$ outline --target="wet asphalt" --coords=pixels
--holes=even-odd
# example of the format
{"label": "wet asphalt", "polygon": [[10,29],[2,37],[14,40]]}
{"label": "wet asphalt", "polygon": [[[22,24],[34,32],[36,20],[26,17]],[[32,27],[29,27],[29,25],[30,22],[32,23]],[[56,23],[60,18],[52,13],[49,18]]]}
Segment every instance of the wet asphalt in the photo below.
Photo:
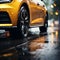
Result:
{"label": "wet asphalt", "polygon": [[48,26],[48,30],[46,34],[46,32],[44,33],[39,34],[40,30],[39,32],[38,28],[36,29],[37,30],[33,29],[34,31],[31,31],[28,37],[23,39],[19,39],[5,38],[0,38],[0,60],[60,60],[60,31],[59,27],[50,26],[49,28]]}

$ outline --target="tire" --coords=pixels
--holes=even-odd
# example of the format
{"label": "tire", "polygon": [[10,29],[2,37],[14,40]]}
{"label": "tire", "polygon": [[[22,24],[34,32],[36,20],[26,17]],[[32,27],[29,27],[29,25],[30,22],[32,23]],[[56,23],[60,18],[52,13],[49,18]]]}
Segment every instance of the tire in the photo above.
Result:
{"label": "tire", "polygon": [[29,24],[28,26],[30,17],[28,9],[27,10],[26,6],[21,6],[18,17],[18,21],[17,28],[15,29],[5,29],[5,30],[10,32],[10,37],[13,38],[24,38],[28,36],[28,31],[29,27],[28,29]]}
{"label": "tire", "polygon": [[20,37],[24,38],[28,36],[28,31],[29,27],[28,29],[29,19],[29,14],[28,10],[25,6],[21,6],[18,18],[18,25],[17,25],[20,36]]}
{"label": "tire", "polygon": [[48,32],[47,31],[47,27],[43,26],[38,29],[40,29],[40,33]]}
{"label": "tire", "polygon": [[44,26],[39,27],[40,31],[40,33],[42,33],[47,32],[48,22],[48,12],[46,12],[46,16]]}

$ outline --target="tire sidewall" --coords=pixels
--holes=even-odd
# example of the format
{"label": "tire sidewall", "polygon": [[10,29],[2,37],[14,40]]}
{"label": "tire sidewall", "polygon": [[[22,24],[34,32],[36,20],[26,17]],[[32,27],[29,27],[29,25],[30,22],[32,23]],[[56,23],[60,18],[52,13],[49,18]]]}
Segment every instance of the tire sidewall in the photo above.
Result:
{"label": "tire sidewall", "polygon": [[[19,33],[21,35],[21,37],[25,38],[24,37],[27,37],[27,36],[24,36],[24,34],[22,33],[22,29],[21,28],[22,26],[21,26],[22,24],[21,24],[21,21],[22,19],[21,19],[21,13],[20,13],[24,7],[27,10],[25,6],[21,6],[20,11],[19,11],[19,15],[18,15],[18,24],[17,23],[18,31],[19,31]],[[28,29],[28,24],[26,25],[27,26],[27,29]],[[28,32],[27,35],[28,35]],[[28,30],[27,30],[28,31]]]}

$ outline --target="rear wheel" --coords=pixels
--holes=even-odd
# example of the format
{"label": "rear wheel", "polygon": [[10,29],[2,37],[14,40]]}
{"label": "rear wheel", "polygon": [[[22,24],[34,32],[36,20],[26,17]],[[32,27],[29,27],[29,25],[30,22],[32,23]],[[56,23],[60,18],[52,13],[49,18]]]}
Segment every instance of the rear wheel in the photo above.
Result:
{"label": "rear wheel", "polygon": [[46,17],[45,21],[44,26],[39,27],[40,31],[40,33],[42,33],[47,32],[48,22],[48,12],[46,13]]}
{"label": "rear wheel", "polygon": [[44,32],[42,33],[47,32],[47,27],[43,26],[39,28],[41,32],[39,33],[41,33]]}

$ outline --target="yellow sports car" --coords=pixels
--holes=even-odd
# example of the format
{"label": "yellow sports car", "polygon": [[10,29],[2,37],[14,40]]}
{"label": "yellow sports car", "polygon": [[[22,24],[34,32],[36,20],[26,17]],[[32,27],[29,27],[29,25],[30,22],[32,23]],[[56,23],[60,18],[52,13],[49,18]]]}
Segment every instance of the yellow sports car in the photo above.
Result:
{"label": "yellow sports car", "polygon": [[[2,29],[9,30],[11,34],[11,31],[12,33],[15,32],[16,32],[15,29],[16,27],[17,29],[16,28],[17,32],[20,32],[18,33],[22,35],[20,36],[26,37],[28,34],[28,28],[30,27],[34,27],[38,26],[39,27],[41,32],[46,32],[47,31],[48,21],[48,13],[45,5],[43,1],[44,0],[0,0],[0,29]],[[12,29],[14,29],[13,32],[12,32]]]}

